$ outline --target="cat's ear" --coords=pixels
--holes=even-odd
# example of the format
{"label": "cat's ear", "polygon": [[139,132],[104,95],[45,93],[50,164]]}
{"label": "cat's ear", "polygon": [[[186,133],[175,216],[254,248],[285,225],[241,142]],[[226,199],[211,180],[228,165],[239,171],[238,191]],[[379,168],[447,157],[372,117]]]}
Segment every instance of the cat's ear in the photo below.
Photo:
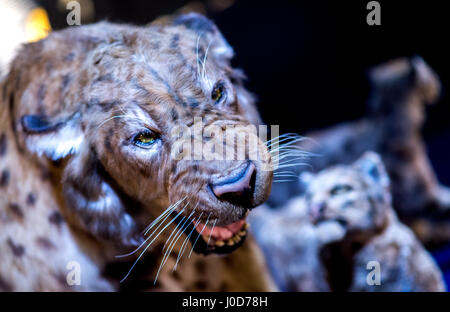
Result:
{"label": "cat's ear", "polygon": [[411,58],[402,58],[385,63],[375,67],[369,71],[368,76],[372,89],[368,104],[372,113],[389,113],[398,105],[404,103],[410,103],[409,97],[413,93],[418,96],[421,102],[429,104],[435,103],[439,97],[441,92],[441,84],[438,76],[430,66],[419,56],[415,56]]}
{"label": "cat's ear", "polygon": [[63,181],[63,193],[70,212],[72,217],[79,226],[96,237],[104,240],[124,246],[136,246],[139,242],[139,233],[136,232],[137,227],[133,219],[127,212],[121,197],[115,189],[113,184],[101,165],[97,157],[95,152],[87,148],[83,148],[81,152],[74,156],[69,162],[64,172]]}
{"label": "cat's ear", "polygon": [[313,180],[315,176],[315,174],[309,171],[305,171],[301,173],[298,180],[299,186],[302,192],[303,192],[307,189],[309,185]]}
{"label": "cat's ear", "polygon": [[361,171],[365,179],[370,182],[381,186],[384,188],[388,188],[390,183],[389,177],[386,170],[381,158],[378,154],[370,151],[365,153],[355,162],[354,166],[360,171]]}
{"label": "cat's ear", "polygon": [[73,114],[66,118],[58,116],[51,118],[38,115],[25,115],[21,117],[21,130],[26,148],[34,153],[48,157],[53,160],[61,159],[70,155],[72,156],[64,170],[63,183],[63,193],[72,218],[82,228],[96,237],[126,246],[133,246],[137,244],[138,237],[133,230],[137,228],[132,218],[125,210],[121,198],[106,178],[95,152],[89,148],[80,125],[79,114]]}
{"label": "cat's ear", "polygon": [[411,64],[414,70],[416,77],[418,88],[422,95],[425,103],[430,104],[434,104],[438,99],[441,93],[441,85],[439,77],[435,71],[426,63],[422,57],[418,56],[414,56],[411,60]]}
{"label": "cat's ear", "polygon": [[10,114],[13,121],[12,126],[17,138],[20,150],[26,150],[39,155],[44,155],[54,160],[58,160],[77,152],[85,139],[81,124],[80,100],[75,87],[80,70],[78,60],[78,50],[74,48],[60,60],[54,60],[55,50],[51,47],[62,46],[60,53],[66,53],[67,39],[62,36],[50,36],[46,39],[46,45],[41,41],[23,45],[10,65],[10,70],[4,81],[4,94],[8,97]]}
{"label": "cat's ear", "polygon": [[44,155],[53,160],[58,160],[78,152],[84,140],[84,135],[81,129],[79,122],[80,117],[78,112],[67,117],[60,117],[52,118],[42,115],[25,115],[20,118],[21,131],[23,135],[25,147],[30,151],[39,155]]}
{"label": "cat's ear", "polygon": [[207,52],[213,54],[216,59],[230,60],[233,56],[234,53],[233,50],[221,33],[216,25],[209,19],[203,15],[196,13],[188,13],[175,16],[172,22],[173,25],[184,25],[188,29],[194,31],[198,36],[198,40],[205,40],[207,46],[209,47]]}
{"label": "cat's ear", "polygon": [[198,45],[205,46],[205,48],[209,46],[208,50],[208,54],[211,53],[218,59],[223,59],[228,60],[232,58],[234,54],[233,50],[221,33],[216,25],[210,19],[199,13],[191,12],[191,13],[167,15],[164,15],[154,20],[149,26],[179,26],[181,25],[185,27],[189,30],[194,31],[197,35]]}
{"label": "cat's ear", "polygon": [[[202,47],[203,51],[199,51],[200,59],[204,58],[204,54],[213,55],[216,61],[221,62],[227,67],[234,54],[234,51],[217,27],[212,21],[203,15],[196,13],[189,13],[176,16],[172,21],[172,25],[182,25],[188,29],[195,32],[198,40],[197,44]],[[247,91],[244,87],[245,74],[240,69],[234,69],[229,72],[229,77],[233,84],[240,110],[243,115],[254,125],[260,125],[262,122],[259,114],[255,105],[255,99],[254,95]]]}

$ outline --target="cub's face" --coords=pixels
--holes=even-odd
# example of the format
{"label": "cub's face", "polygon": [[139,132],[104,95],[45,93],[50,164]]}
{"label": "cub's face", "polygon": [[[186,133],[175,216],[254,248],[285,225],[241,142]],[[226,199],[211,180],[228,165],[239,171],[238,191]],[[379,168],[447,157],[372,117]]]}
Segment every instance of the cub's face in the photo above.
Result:
{"label": "cub's face", "polygon": [[338,223],[346,229],[347,233],[376,229],[382,222],[390,200],[389,194],[387,190],[388,184],[388,179],[380,158],[375,153],[367,153],[354,164],[347,166],[342,165],[323,170],[314,177],[309,177],[309,182],[305,196],[311,221],[315,224],[330,221]]}
{"label": "cub's face", "polygon": [[[272,173],[264,167],[263,160],[270,161],[265,144],[258,140],[259,157],[250,159],[248,148],[237,158],[238,150],[250,141],[248,137],[242,141],[226,140],[227,136],[235,136],[259,121],[251,96],[242,86],[242,75],[229,65],[233,52],[214,24],[202,16],[192,14],[178,17],[166,25],[154,25],[146,28],[122,27],[105,24],[90,26],[80,30],[95,36],[109,26],[111,31],[79,59],[75,57],[78,64],[67,83],[68,75],[64,69],[53,74],[54,79],[71,86],[64,94],[65,105],[56,109],[52,106],[43,114],[27,110],[19,116],[18,128],[24,135],[23,144],[31,151],[53,159],[70,158],[64,173],[64,194],[71,211],[80,218],[82,226],[102,238],[130,243],[148,222],[159,216],[166,216],[197,244],[196,250],[203,252],[228,252],[240,245],[246,234],[245,218],[248,211],[265,201],[270,191]],[[54,33],[54,40],[61,40],[60,34]],[[51,41],[51,36],[44,43]]]}

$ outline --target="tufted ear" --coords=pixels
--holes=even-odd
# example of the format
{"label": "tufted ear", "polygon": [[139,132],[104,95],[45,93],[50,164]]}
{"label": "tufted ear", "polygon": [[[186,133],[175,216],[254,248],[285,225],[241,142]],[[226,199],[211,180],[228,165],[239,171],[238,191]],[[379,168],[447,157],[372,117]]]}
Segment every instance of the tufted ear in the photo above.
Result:
{"label": "tufted ear", "polygon": [[80,128],[79,121],[80,116],[77,112],[66,118],[61,118],[58,120],[54,120],[42,115],[25,115],[21,117],[20,122],[25,139],[25,144],[28,150],[39,155],[44,155],[54,160],[58,160],[75,153],[79,150],[81,145],[84,140],[84,136]]}
{"label": "tufted ear", "polygon": [[232,58],[234,53],[233,50],[221,33],[216,25],[210,20],[204,16],[200,14],[196,13],[180,14],[174,18],[172,24],[175,25],[184,25],[188,29],[192,30],[198,34],[200,39],[206,39],[206,42],[210,43],[210,51],[217,59],[221,59],[228,60]]}
{"label": "tufted ear", "polygon": [[365,178],[372,183],[382,186],[384,188],[388,188],[390,184],[389,178],[384,165],[379,155],[373,152],[366,152],[355,162],[354,166],[363,173],[364,177]]}
{"label": "tufted ear", "polygon": [[78,222],[81,227],[96,237],[124,246],[137,246],[139,239],[139,233],[136,232],[137,227],[132,217],[126,212],[123,196],[115,187],[113,182],[101,165],[94,151],[84,147],[83,150],[70,160],[64,171],[63,182],[63,193],[67,204],[73,216]]}

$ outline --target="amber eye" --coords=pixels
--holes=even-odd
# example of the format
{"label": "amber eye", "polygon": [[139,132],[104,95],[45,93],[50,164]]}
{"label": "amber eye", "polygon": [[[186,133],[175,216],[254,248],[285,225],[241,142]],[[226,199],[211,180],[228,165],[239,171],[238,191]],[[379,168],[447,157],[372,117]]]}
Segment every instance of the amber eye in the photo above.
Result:
{"label": "amber eye", "polygon": [[353,188],[351,185],[347,185],[343,184],[342,185],[338,185],[336,186],[330,191],[331,195],[336,195],[348,192],[354,189]]}
{"label": "amber eye", "polygon": [[140,147],[147,148],[154,144],[159,138],[158,134],[148,129],[141,132],[134,136],[133,141],[134,144]]}
{"label": "amber eye", "polygon": [[225,92],[225,88],[223,84],[224,83],[217,83],[213,89],[211,95],[212,100],[216,103],[218,103],[224,98]]}

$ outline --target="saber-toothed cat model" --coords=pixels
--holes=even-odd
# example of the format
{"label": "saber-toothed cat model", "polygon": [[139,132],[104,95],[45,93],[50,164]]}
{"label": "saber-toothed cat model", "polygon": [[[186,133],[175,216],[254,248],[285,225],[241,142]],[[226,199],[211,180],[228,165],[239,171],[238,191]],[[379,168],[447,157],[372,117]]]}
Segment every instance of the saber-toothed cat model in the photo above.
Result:
{"label": "saber-toothed cat model", "polygon": [[[121,286],[140,289],[133,281],[149,274],[150,282],[139,285],[148,290],[244,290],[257,291],[274,289],[257,246],[247,234],[245,219],[249,210],[265,201],[270,191],[272,172],[261,169],[261,161],[248,159],[224,161],[180,160],[172,155],[177,138],[170,135],[175,128],[193,130],[195,118],[202,118],[204,127],[246,126],[258,123],[259,119],[252,96],[242,87],[243,74],[229,65],[234,52],[214,24],[204,16],[189,13],[144,27],[100,23],[53,32],[44,40],[24,45],[12,63],[9,73],[1,83],[0,140],[0,290],[21,291],[84,290],[116,290],[136,259],[145,258],[144,265],[138,265]],[[106,264],[121,260],[115,256],[129,252],[128,262],[118,274],[116,266]],[[235,251],[230,256],[218,257],[213,254]],[[193,140],[220,140],[206,135]],[[172,269],[178,262],[178,270],[172,275]],[[229,144],[232,151],[237,147]]]}

